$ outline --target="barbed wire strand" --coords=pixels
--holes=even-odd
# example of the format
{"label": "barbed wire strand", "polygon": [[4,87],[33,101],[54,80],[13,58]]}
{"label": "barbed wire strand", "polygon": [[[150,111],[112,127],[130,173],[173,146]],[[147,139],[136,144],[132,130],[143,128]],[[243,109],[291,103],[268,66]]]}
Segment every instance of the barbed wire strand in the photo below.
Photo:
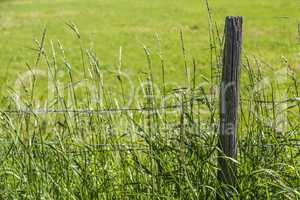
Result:
{"label": "barbed wire strand", "polygon": [[[176,105],[172,105],[159,107],[146,108],[148,107],[142,108],[118,108],[98,109],[100,110],[94,109],[0,109],[0,113],[5,113],[26,114],[38,114],[57,113],[75,113],[96,114],[100,114],[98,115],[105,114],[115,113],[132,112],[141,112],[158,111],[163,110],[178,109],[182,107],[181,103]],[[300,104],[300,97],[294,97],[296,98],[291,98],[283,100],[276,101],[260,100],[242,99],[241,102],[252,102],[266,104],[281,104],[291,102],[299,102]],[[184,103],[191,103],[191,101],[187,102]]]}

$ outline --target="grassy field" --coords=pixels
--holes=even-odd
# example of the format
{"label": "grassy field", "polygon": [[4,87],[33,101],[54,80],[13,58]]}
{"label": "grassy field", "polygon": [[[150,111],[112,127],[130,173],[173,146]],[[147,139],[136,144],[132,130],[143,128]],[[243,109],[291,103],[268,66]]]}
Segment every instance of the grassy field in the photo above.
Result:
{"label": "grassy field", "polygon": [[[2,77],[1,81],[6,80],[6,69],[11,78],[27,69],[25,63],[32,63],[37,53],[29,48],[35,48],[34,39],[40,39],[43,28],[47,25],[47,41],[61,41],[65,47],[67,55],[76,69],[80,63],[78,46],[74,36],[64,23],[72,21],[76,24],[82,36],[86,48],[92,44],[105,68],[115,68],[117,62],[119,47],[123,47],[123,67],[136,75],[145,69],[146,61],[142,47],[145,45],[150,48],[153,55],[154,70],[159,71],[157,55],[158,49],[157,34],[161,41],[161,50],[165,58],[166,66],[170,80],[174,76],[183,77],[183,59],[181,55],[179,31],[183,30],[187,52],[189,59],[194,57],[204,72],[209,61],[209,45],[207,9],[203,0],[180,1],[166,0],[141,1],[133,0],[113,0],[109,1],[97,0],[54,0],[50,1],[28,0],[1,0],[0,4],[1,34],[0,42],[1,46],[0,53]],[[220,0],[214,0],[210,2],[214,17],[222,33],[224,18],[228,15],[241,15],[245,17],[245,43],[244,52],[249,56],[255,56],[277,67],[282,64],[281,56],[287,57],[291,63],[296,63],[298,50],[297,27],[300,6],[298,1],[268,0],[262,1],[258,0],[246,1],[235,0],[228,2]],[[15,79],[10,78],[10,82]]]}
{"label": "grassy field", "polygon": [[[145,1],[141,0],[42,0],[0,0],[0,59],[2,63],[0,68],[1,88],[0,133],[0,199],[196,199],[228,199],[228,195],[236,199],[300,199],[300,111],[298,26],[300,3],[296,1],[270,0],[234,1],[210,0],[212,18],[209,22],[207,8],[204,1],[162,0]],[[237,164],[236,185],[223,184],[218,178],[218,158],[224,155],[218,146],[219,120],[219,95],[222,40],[224,18],[228,15],[244,15],[244,54],[241,67],[242,77],[239,113],[238,160],[227,159]]]}

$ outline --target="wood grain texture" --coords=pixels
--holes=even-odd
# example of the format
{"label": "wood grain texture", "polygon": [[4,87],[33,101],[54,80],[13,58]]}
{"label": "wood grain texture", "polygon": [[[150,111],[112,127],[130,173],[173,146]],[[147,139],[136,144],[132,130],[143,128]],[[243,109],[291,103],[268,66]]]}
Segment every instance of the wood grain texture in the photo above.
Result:
{"label": "wood grain texture", "polygon": [[238,121],[238,113],[240,82],[240,68],[242,48],[242,33],[243,17],[236,17],[230,16],[226,17],[224,38],[225,40],[223,58],[223,65],[221,86],[220,93],[220,122],[219,143],[219,147],[221,151],[218,158],[219,168],[218,176],[219,180],[225,184],[234,186],[236,181],[236,162],[232,161],[237,159],[237,143]]}

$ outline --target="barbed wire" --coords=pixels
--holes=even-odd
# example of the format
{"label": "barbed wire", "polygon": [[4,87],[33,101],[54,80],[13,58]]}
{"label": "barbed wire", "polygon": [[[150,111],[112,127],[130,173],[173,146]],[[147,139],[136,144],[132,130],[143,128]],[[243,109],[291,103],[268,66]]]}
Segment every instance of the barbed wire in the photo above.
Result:
{"label": "barbed wire", "polygon": [[[135,149],[139,149],[144,150],[149,148],[149,145],[145,144],[140,144],[140,145],[128,143],[129,144],[81,144],[79,145],[67,143],[63,143],[64,146],[73,147],[74,149],[78,148],[95,149],[101,150],[104,148],[114,148],[110,150],[114,150],[116,151],[124,149],[125,150]],[[288,141],[290,142],[283,142],[255,144],[251,144],[247,143],[245,146],[241,146],[242,148],[249,147],[264,147],[285,146],[289,146],[300,147],[300,139],[292,139]],[[63,144],[58,142],[42,142],[44,143],[39,142],[38,142],[31,143],[31,146],[49,146],[47,147],[61,146]],[[199,144],[200,147],[205,148],[215,148],[219,145],[215,144]],[[13,142],[0,142],[1,145],[11,145],[16,144]],[[186,144],[186,147],[191,148],[192,148],[190,145]],[[242,144],[245,142],[238,142]],[[169,145],[165,145],[166,148]]]}
{"label": "barbed wire", "polygon": [[[177,109],[182,108],[182,104],[175,104],[177,105],[172,105],[157,107],[132,108],[118,108],[96,109],[28,109],[30,108],[24,109],[0,109],[0,113],[22,114],[39,114],[58,113],[62,113],[87,114],[91,114],[95,115],[96,114],[100,115],[105,114],[119,113],[128,112],[144,112],[166,110],[173,110]],[[281,104],[291,102],[295,102],[300,103],[300,97],[294,97],[296,98],[291,98],[282,100],[274,101],[270,100],[248,99],[241,99],[241,102],[251,102],[263,104]],[[183,104],[190,103],[194,102],[193,101],[193,100],[186,102],[183,103]],[[196,102],[203,101],[203,99],[199,100],[198,98]]]}
{"label": "barbed wire", "polygon": [[28,114],[33,113],[37,114],[54,113],[77,113],[96,114],[116,113],[127,112],[131,112],[129,111],[135,112],[154,111],[159,110],[176,109],[181,107],[181,105],[172,105],[174,106],[169,106],[153,108],[146,108],[148,107],[142,108],[117,108],[99,109],[101,110],[93,109],[25,109],[5,110],[0,110],[0,112],[5,113],[21,113]]}

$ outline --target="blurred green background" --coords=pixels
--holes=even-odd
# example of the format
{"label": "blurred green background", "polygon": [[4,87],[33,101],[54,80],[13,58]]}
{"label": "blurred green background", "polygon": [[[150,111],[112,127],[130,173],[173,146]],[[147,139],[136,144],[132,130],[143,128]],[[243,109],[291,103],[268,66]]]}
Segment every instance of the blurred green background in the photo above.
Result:
{"label": "blurred green background", "polygon": [[[82,36],[83,44],[85,48],[93,47],[99,57],[103,67],[109,69],[115,69],[118,62],[119,49],[122,45],[123,53],[123,70],[127,70],[136,75],[146,69],[147,63],[143,49],[143,44],[150,49],[153,62],[153,69],[155,73],[161,72],[157,54],[159,49],[158,35],[161,42],[161,49],[166,63],[167,79],[184,77],[183,57],[181,52],[179,31],[183,30],[188,62],[193,58],[197,60],[197,65],[202,72],[207,72],[209,68],[209,55],[208,14],[204,0],[101,0],[0,0],[0,48],[1,72],[0,76],[2,82],[12,83],[18,75],[27,70],[25,63],[33,64],[38,52],[31,49],[36,47],[34,40],[40,40],[44,27],[47,26],[46,49],[52,40],[56,46],[58,39],[64,46],[68,61],[80,72],[80,55],[79,44],[75,36],[65,23],[74,22],[77,26]],[[300,18],[300,2],[296,0],[233,0],[229,1],[219,0],[210,0],[210,4],[214,18],[217,23],[221,33],[223,33],[224,18],[228,15],[241,15],[245,17],[244,38],[244,55],[254,56],[275,67],[283,66],[282,56],[288,58],[289,62],[296,66],[299,59],[298,29],[297,25]]]}

